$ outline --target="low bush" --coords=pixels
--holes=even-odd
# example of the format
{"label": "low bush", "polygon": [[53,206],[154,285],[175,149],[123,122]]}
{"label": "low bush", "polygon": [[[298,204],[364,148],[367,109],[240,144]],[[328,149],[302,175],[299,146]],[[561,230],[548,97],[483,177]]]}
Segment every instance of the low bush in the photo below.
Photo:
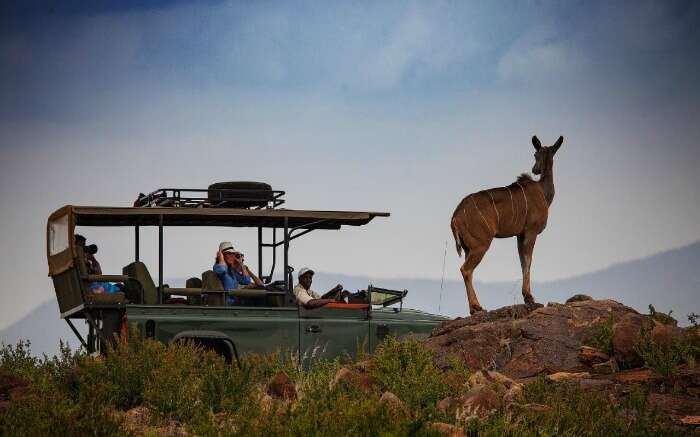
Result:
{"label": "low bush", "polygon": [[674,338],[667,343],[657,343],[653,338],[651,334],[653,327],[653,322],[644,324],[641,331],[639,339],[635,346],[635,349],[643,361],[645,366],[652,369],[660,375],[666,378],[676,375],[678,369],[681,364],[688,364],[691,368],[695,365],[698,357],[700,357],[700,348],[696,347],[697,339],[697,332],[692,330],[686,330],[681,336]]}
{"label": "low bush", "polygon": [[595,348],[611,356],[614,354],[613,341],[613,327],[614,323],[613,314],[610,312],[610,316],[604,321],[593,326],[590,332],[589,337],[585,344]]}
{"label": "low bush", "polygon": [[[236,365],[228,365],[219,356],[190,344],[163,344],[135,339],[122,343],[105,357],[93,357],[65,349],[55,358],[33,359],[26,343],[0,348],[0,374],[31,381],[21,392],[13,392],[5,410],[0,410],[0,435],[26,436],[63,434],[109,436],[136,432],[150,436],[170,426],[201,436],[252,435],[439,435],[429,426],[433,422],[443,422],[461,427],[472,435],[673,435],[676,429],[666,428],[646,406],[646,392],[640,390],[612,403],[605,393],[584,392],[576,386],[553,384],[541,378],[525,386],[522,404],[537,403],[547,405],[550,411],[538,412],[506,406],[488,418],[459,423],[456,416],[438,412],[435,403],[447,396],[458,397],[466,388],[469,371],[456,361],[448,371],[435,366],[431,352],[415,339],[399,340],[389,337],[375,350],[369,372],[375,384],[371,390],[350,385],[331,386],[336,373],[345,364],[339,360],[304,363],[291,354],[247,355]],[[281,371],[287,373],[297,389],[297,401],[285,401],[267,396],[264,389],[271,377]],[[149,412],[144,423],[128,423],[126,411],[137,406]],[[382,391],[390,391],[401,399],[406,408],[391,407],[380,400]]]}

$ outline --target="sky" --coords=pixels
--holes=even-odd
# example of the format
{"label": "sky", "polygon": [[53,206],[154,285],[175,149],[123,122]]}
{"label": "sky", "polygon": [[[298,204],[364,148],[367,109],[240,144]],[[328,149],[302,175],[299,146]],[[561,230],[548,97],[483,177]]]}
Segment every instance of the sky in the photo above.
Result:
{"label": "sky", "polygon": [[[454,208],[467,193],[508,184],[533,166],[532,134],[551,145],[560,134],[566,137],[554,163],[556,194],[547,227],[535,246],[532,276],[537,281],[562,279],[700,240],[699,138],[700,102],[700,3],[673,1],[312,2],[154,1],[145,7],[139,2],[51,2],[31,0],[0,5],[0,267],[0,329],[53,296],[45,255],[45,224],[49,213],[65,204],[129,206],[138,193],[162,187],[204,188],[215,181],[257,180],[286,191],[287,208],[390,211],[390,218],[379,218],[366,227],[335,231],[318,231],[295,241],[290,257],[292,266],[308,265],[319,271],[397,278],[441,278],[458,279],[460,263],[448,224]],[[219,240],[231,240],[248,253],[249,264],[256,265],[255,230],[205,229],[166,229],[165,278],[197,276],[210,267]],[[131,229],[82,229],[82,233],[100,246],[99,258],[106,273],[119,273],[133,256]],[[496,240],[474,275],[480,281],[515,281],[521,276],[514,239]],[[156,272],[157,231],[142,231],[142,254],[152,272]]]}

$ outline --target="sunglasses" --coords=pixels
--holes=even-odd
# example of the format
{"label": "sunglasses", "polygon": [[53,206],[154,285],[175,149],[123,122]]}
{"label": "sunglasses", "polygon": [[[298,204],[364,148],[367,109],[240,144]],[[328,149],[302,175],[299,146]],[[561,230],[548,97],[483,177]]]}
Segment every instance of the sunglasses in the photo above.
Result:
{"label": "sunglasses", "polygon": [[234,252],[224,252],[224,255],[231,255],[238,259],[242,258],[244,255],[245,254]]}

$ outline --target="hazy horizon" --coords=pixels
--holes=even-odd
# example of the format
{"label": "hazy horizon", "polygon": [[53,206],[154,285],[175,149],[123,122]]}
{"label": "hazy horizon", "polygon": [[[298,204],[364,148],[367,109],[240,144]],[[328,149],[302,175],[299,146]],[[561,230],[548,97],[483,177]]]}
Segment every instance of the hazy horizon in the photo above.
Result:
{"label": "hazy horizon", "polygon": [[[536,243],[532,273],[534,282],[567,278],[700,241],[700,179],[698,51],[700,39],[700,4],[690,1],[582,2],[332,2],[269,3],[158,1],[145,6],[139,2],[51,3],[34,0],[0,5],[0,230],[1,258],[0,327],[8,325],[53,295],[45,258],[45,223],[49,213],[65,204],[130,205],[137,193],[164,187],[204,188],[217,180],[261,180],[287,192],[287,208],[391,211],[362,228],[330,232],[318,231],[293,242],[291,265],[372,276],[441,278],[444,258],[446,279],[459,280],[459,264],[449,227],[451,212],[466,193],[508,184],[533,165],[531,137],[534,133],[547,145],[563,134],[565,141],[555,160],[556,193],[547,228]],[[256,266],[255,230],[199,229],[166,229],[165,276],[197,276],[210,265],[219,240],[231,240],[247,252],[249,264]],[[521,272],[514,239],[496,240],[474,275],[477,282],[518,281]],[[117,273],[133,258],[132,230],[80,229],[100,247],[99,258],[106,273]],[[156,230],[142,231],[142,257],[156,273]]]}

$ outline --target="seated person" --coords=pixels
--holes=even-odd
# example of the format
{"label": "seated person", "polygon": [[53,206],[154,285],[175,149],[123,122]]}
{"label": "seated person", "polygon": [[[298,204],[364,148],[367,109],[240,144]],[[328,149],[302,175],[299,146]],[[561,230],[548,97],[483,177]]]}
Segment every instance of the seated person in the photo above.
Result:
{"label": "seated person", "polygon": [[[98,248],[96,244],[86,245],[86,238],[79,234],[74,234],[75,243],[83,248],[85,258],[85,262],[88,275],[101,275],[102,273],[101,267],[94,255],[97,253]],[[93,293],[113,293],[122,291],[121,284],[101,281],[99,282],[93,282],[88,286]]]}
{"label": "seated person", "polygon": [[343,286],[339,284],[328,292],[321,296],[316,292],[311,289],[314,271],[305,267],[299,271],[298,276],[299,284],[292,290],[298,302],[307,309],[312,309],[320,307],[332,302],[342,301],[342,299],[345,295],[343,290]]}
{"label": "seated person", "polygon": [[[213,266],[213,270],[217,275],[221,281],[225,290],[233,290],[241,288],[264,288],[264,283],[255,275],[250,270],[244,263],[244,255],[235,249],[231,242],[225,241],[220,243],[215,265]],[[228,305],[238,304],[241,303],[235,296],[228,296]]]}

